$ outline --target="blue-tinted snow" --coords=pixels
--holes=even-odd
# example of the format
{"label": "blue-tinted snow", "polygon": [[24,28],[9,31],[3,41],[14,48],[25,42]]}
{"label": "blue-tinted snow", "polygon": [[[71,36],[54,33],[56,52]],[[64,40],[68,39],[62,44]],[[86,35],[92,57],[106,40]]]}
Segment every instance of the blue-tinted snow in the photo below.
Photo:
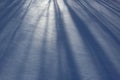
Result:
{"label": "blue-tinted snow", "polygon": [[0,80],[120,80],[120,0],[0,0]]}

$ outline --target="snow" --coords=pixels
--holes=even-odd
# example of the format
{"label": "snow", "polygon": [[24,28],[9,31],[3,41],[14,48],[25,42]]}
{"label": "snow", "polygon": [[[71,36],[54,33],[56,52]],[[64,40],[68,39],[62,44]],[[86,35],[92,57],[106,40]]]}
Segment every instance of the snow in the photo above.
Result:
{"label": "snow", "polygon": [[0,80],[120,80],[120,21],[120,0],[1,0],[0,3]]}

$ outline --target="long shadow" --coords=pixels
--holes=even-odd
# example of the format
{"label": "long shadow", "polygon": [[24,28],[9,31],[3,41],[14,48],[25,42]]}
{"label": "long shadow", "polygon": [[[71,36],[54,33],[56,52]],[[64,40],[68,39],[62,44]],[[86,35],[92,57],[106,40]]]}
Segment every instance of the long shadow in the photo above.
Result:
{"label": "long shadow", "polygon": [[[120,31],[119,25],[115,25],[114,23],[111,23],[108,19],[101,15],[103,15],[97,12],[97,10],[95,10],[95,8],[92,7],[88,2],[85,1],[87,4],[91,8],[91,10],[93,10],[94,13],[91,12],[91,13],[93,16],[91,16],[92,17],[94,16],[96,21],[98,19],[98,21],[97,21],[99,23],[99,26],[101,24],[101,26],[107,32],[115,39],[117,40],[118,43],[120,42],[120,38],[118,36],[116,36],[117,34],[114,33],[118,33],[118,35],[120,35],[120,32],[119,31]],[[112,32],[113,30],[115,30],[115,32]],[[88,9],[89,12],[90,13],[90,10]],[[87,6],[86,9],[87,9]],[[83,5],[85,7],[84,5]],[[94,13],[96,13],[94,14]],[[103,27],[103,26],[105,26]],[[105,27],[105,28],[104,27]]]}
{"label": "long shadow", "polygon": [[[120,3],[114,0],[115,1],[107,1],[101,0],[100,2],[104,3],[105,4],[118,12],[120,12],[120,6],[119,5]],[[115,2],[116,2],[116,3],[115,4]]]}
{"label": "long shadow", "polygon": [[[47,49],[46,48],[47,44],[45,43],[47,43],[48,29],[49,24],[47,23],[49,23],[49,19],[50,15],[49,16],[49,11],[51,4],[51,0],[49,0],[48,3],[46,10],[45,8],[46,12],[46,17],[45,26],[43,34],[43,37],[41,42],[42,44],[40,50],[40,54],[41,52],[40,57],[40,70],[37,72],[39,72],[39,76],[37,80],[47,80],[48,74],[49,73],[46,73],[50,71],[46,71],[48,70],[46,68],[46,63],[47,53]],[[52,73],[52,72],[51,71],[51,73]]]}
{"label": "long shadow", "polygon": [[[35,25],[31,25],[33,26],[33,28],[31,32],[32,35],[27,39],[29,39],[27,43],[25,44],[28,44],[26,48],[25,49],[25,54],[23,58],[22,56],[22,61],[19,67],[18,66],[18,71],[16,75],[16,80],[21,80],[22,78],[22,74],[24,73],[25,65],[27,61],[30,51],[32,45],[31,42],[33,41],[33,37],[36,29],[39,23],[39,21],[41,18],[46,9],[46,8],[42,11],[40,12],[43,12],[39,14],[36,20]],[[23,22],[23,20],[28,11],[30,6],[31,6],[32,2],[32,0],[31,0],[26,9],[24,13],[21,18],[21,20],[19,24],[16,28],[13,33],[13,35],[11,35],[11,37],[9,41],[8,45],[5,50],[7,51],[3,52],[3,54],[0,58],[0,63],[1,67],[0,65],[1,70],[0,68],[1,71],[3,66],[1,65],[4,64],[4,61],[7,60],[8,57],[12,55],[13,55],[13,53],[11,54],[10,55],[8,49],[9,51],[9,47],[17,33],[18,31],[19,33],[19,30],[21,26],[21,25]]]}
{"label": "long shadow", "polygon": [[[5,52],[4,52],[4,49],[3,52],[0,52],[0,61],[4,60],[2,58],[4,57],[4,54]],[[6,43],[4,42],[5,39],[1,40],[0,43],[2,44],[2,43]],[[5,26],[0,25],[0,28],[1,26],[3,27],[5,27]],[[10,40],[9,42],[11,42],[12,38]],[[3,38],[7,38],[7,36]],[[9,43],[7,44],[9,46]],[[7,49],[7,48],[4,48]],[[21,5],[22,6],[22,5]],[[9,15],[9,14],[8,15]],[[16,28],[15,28],[16,29]],[[15,30],[16,31],[16,30]],[[15,35],[15,34],[14,34]]]}
{"label": "long shadow", "polygon": [[[49,9],[51,1],[52,0],[49,0],[48,3],[49,4],[44,6],[48,6],[44,8],[41,12],[36,20],[35,26],[37,26],[38,25],[41,18],[45,12],[46,10],[47,12],[47,16],[46,14],[47,18],[45,24],[46,24],[45,29],[43,34],[44,36],[41,42],[42,44],[42,48],[40,48],[40,53],[43,53],[39,56],[41,57],[41,60],[40,63],[41,61],[40,65],[41,63],[40,69],[40,73],[39,70],[38,71],[39,73],[37,73],[41,75],[38,77],[38,80],[46,80],[46,78],[47,74],[45,73],[47,73],[45,69],[45,64],[46,58],[45,58],[47,54],[46,49],[47,33],[48,34],[47,32],[48,28],[49,12]],[[25,72],[23,70],[19,72],[21,72],[21,74]],[[23,68],[24,67],[20,68],[23,69]],[[21,80],[21,79],[22,78],[18,79]],[[23,66],[24,66],[24,65],[23,64]],[[22,76],[21,75],[21,77],[22,77]]]}
{"label": "long shadow", "polygon": [[[18,26],[16,26],[14,31],[13,32],[13,33],[10,38],[8,43],[7,44],[6,48],[5,46],[5,50],[6,51],[0,52],[1,53],[0,56],[0,72],[4,66],[3,65],[5,61],[5,59],[6,61],[8,57],[12,55],[14,55],[14,54],[9,52],[10,43],[11,45],[13,41],[13,40],[17,33],[18,31],[19,33],[19,28],[20,28],[24,18],[27,13],[30,6],[32,2],[32,0],[28,5],[24,13],[21,18],[21,20]],[[19,67],[20,69],[17,74],[18,74],[20,75],[16,77],[19,77],[17,79],[22,77],[19,76],[23,73],[23,69],[25,65],[24,65],[26,61],[24,60],[27,60],[27,56],[30,54],[28,54],[31,47],[30,45],[32,44],[28,43],[28,47],[26,49],[26,53],[22,61],[24,62],[20,64],[23,64]],[[36,23],[36,27],[39,21],[39,19],[37,19],[35,25]],[[32,29],[32,34],[34,34],[35,28],[35,26],[33,30]],[[32,36],[31,38],[28,42],[32,41]],[[42,15],[41,13],[40,17]],[[2,73],[1,71],[0,75]],[[38,18],[40,18],[39,16]],[[3,40],[4,40],[4,39],[3,38]],[[4,43],[5,43],[5,42],[4,41]],[[17,44],[18,44],[18,43],[17,42]],[[10,49],[10,51],[11,51],[11,50]],[[23,65],[23,66],[22,67],[22,65]]]}
{"label": "long shadow", "polygon": [[93,36],[90,31],[89,32],[88,26],[85,25],[85,24],[76,13],[68,3],[67,1],[69,0],[64,0],[64,2],[66,5],[69,11],[69,13],[70,13],[74,23],[75,23],[75,25],[79,32],[79,34],[81,34],[80,38],[81,36],[83,40],[85,45],[87,46],[90,53],[91,57],[93,60],[93,61],[98,69],[98,71],[103,75],[100,77],[104,78],[101,80],[119,80],[120,78],[120,74],[116,69],[111,61],[104,51],[103,49]]}
{"label": "long shadow", "polygon": [[9,7],[9,6],[15,2],[15,0],[3,0],[5,1],[1,0],[0,3],[1,4],[0,11],[5,11],[5,9]]}
{"label": "long shadow", "polygon": [[[19,16],[19,15],[22,11],[22,6],[25,4],[26,0],[16,0],[18,1],[14,1],[13,3],[10,4],[13,4],[9,6],[10,3],[6,6],[8,6],[7,8],[3,8],[2,11],[2,13],[0,15],[0,33],[2,33],[3,29],[7,28],[6,27],[7,24],[8,26],[8,24],[11,20],[12,19],[15,17]],[[12,1],[11,0],[11,2],[12,2]]]}
{"label": "long shadow", "polygon": [[[10,33],[9,34],[11,34],[11,35],[8,35],[8,34],[2,38],[1,38],[0,43],[2,45],[2,44],[6,44],[7,46],[6,48],[4,48],[4,50],[1,53],[3,55],[5,49],[6,50],[8,46],[11,44],[12,41],[13,41],[13,39],[14,38],[20,27],[21,27],[23,20],[28,11],[28,10],[31,4],[31,2],[29,3],[22,15],[21,15],[21,17],[20,17],[20,22],[17,25],[15,25],[13,27],[11,26],[10,27],[13,28],[13,31]],[[3,33],[3,34],[6,34],[6,33]],[[1,58],[1,55],[0,55],[0,58]],[[6,41],[8,41],[8,43]],[[7,28],[6,29],[7,30]],[[9,26],[8,26],[9,27]],[[9,31],[9,30],[8,30]],[[12,33],[12,34],[11,33]]]}
{"label": "long shadow", "polygon": [[120,5],[118,4],[120,4],[119,0],[108,0],[110,1],[101,0],[101,2],[103,2],[107,5],[111,7],[116,10],[120,11]]}
{"label": "long shadow", "polygon": [[[110,30],[112,29],[107,28],[110,27],[111,26],[112,27],[116,29],[114,30],[117,30],[118,35],[119,33],[119,29],[107,20],[104,18],[103,17],[101,14],[97,13],[97,11],[91,7],[87,2],[87,4],[92,10],[93,12],[94,10],[94,13],[89,10],[87,6],[86,8],[79,0],[79,4],[86,12],[91,18],[92,19],[96,21],[104,31],[108,33],[111,37],[113,39],[114,39],[117,44],[120,45],[120,40],[118,36],[114,33]],[[108,26],[109,24],[110,26]],[[106,24],[107,24],[107,25],[106,26]],[[113,26],[114,26],[115,27],[113,27]]]}
{"label": "long shadow", "polygon": [[1,10],[2,12],[0,14],[0,19],[2,17],[6,17],[3,15],[9,15],[7,14],[13,11],[11,10],[14,10],[18,4],[19,6],[20,2],[21,4],[23,0],[11,0],[13,1],[9,0],[11,1],[4,1],[0,2],[4,5],[1,6]]}
{"label": "long shadow", "polygon": [[105,7],[107,9],[113,13],[117,16],[120,17],[120,11],[115,9],[110,6],[109,6],[103,2],[102,2],[98,0],[95,2],[97,2],[101,5]]}
{"label": "long shadow", "polygon": [[[99,22],[101,21],[102,23],[104,22],[106,22],[106,23],[110,24],[115,27],[113,27],[120,30],[119,28],[117,28],[117,26],[116,26],[109,21],[107,18],[104,17],[101,13],[98,12],[95,8],[93,8],[89,3],[88,1],[84,1],[86,3],[86,5],[83,4],[80,1],[78,1],[79,2],[79,5],[83,6],[83,8],[87,8],[85,10],[88,10],[86,11],[87,12],[91,13],[94,16],[99,19],[98,20],[100,20]],[[105,20],[102,22],[102,20]],[[87,6],[86,5],[87,5]],[[101,20],[102,19],[102,20]],[[104,25],[105,25],[105,24]]]}
{"label": "long shadow", "polygon": [[[24,18],[27,13],[32,2],[32,0],[27,7],[24,13],[21,18],[21,20],[18,25],[14,27],[14,31],[13,31],[12,35],[10,35],[9,43],[7,43],[7,47],[6,46],[5,51],[1,52],[2,55],[0,55],[0,60],[4,55],[7,56],[3,53],[6,53],[7,48],[9,48],[9,47],[15,36],[22,24]],[[4,38],[7,38],[8,40],[7,36],[5,37],[0,41],[1,44],[6,42],[4,42],[5,39]]]}
{"label": "long shadow", "polygon": [[[28,60],[27,61],[31,48],[32,44],[31,43],[33,41],[33,39],[35,31],[36,30],[38,25],[41,18],[47,9],[47,12],[49,12],[48,11],[50,4],[47,6],[46,4],[47,7],[43,9],[44,10],[40,12],[43,12],[39,14],[36,20],[35,25],[34,27],[33,25],[34,29],[33,28],[32,33],[31,37],[29,41],[30,43],[28,45],[28,46],[25,53],[26,53],[23,60],[21,61],[23,61],[21,67],[20,65],[19,71],[16,77],[17,80],[22,80],[23,77],[22,77],[24,74],[25,68],[25,64],[26,64]],[[44,71],[45,73],[44,63],[45,63],[46,49],[45,50],[46,41],[47,33],[48,19],[45,20],[47,20],[46,23],[46,27],[43,35],[44,35],[43,41],[40,43],[44,43],[42,45],[42,49],[39,49],[43,51],[41,51],[42,55],[41,56],[42,60],[41,58],[42,65],[41,63],[42,69],[41,67],[42,71],[40,73],[40,77],[38,77],[38,80],[46,80],[44,79],[46,75],[45,75]],[[49,13],[47,13],[47,14],[48,18],[49,17]],[[49,3],[50,3],[51,0],[48,2]],[[38,71],[39,73],[39,70]]]}
{"label": "long shadow", "polygon": [[[8,49],[10,45],[17,33],[17,31],[18,33],[20,29],[23,22],[23,20],[27,13],[32,3],[32,0],[31,0],[26,8],[25,12],[24,13],[21,17],[21,20],[18,25],[14,27],[14,29],[12,35],[10,35],[10,38],[6,48],[4,49],[6,50],[0,53],[4,55],[1,56],[0,54],[0,58],[1,58],[5,55],[3,54],[6,53],[7,47]],[[41,10],[42,14],[41,12],[36,20],[36,22],[34,26],[38,25],[39,21],[46,9],[46,7],[42,12]],[[8,40],[7,36],[3,38],[0,42],[1,44],[6,42],[4,41],[7,37]],[[34,28],[34,27],[33,26],[33,28]]]}
{"label": "long shadow", "polygon": [[[15,28],[12,35],[10,35],[10,38],[8,43],[4,42],[4,39],[0,41],[2,42],[0,42],[1,44],[4,43],[7,45],[4,49],[3,52],[0,52],[0,66],[2,70],[2,64],[4,64],[4,60],[6,60],[8,56],[13,55],[9,53],[9,49],[10,45],[11,44],[13,40],[16,35],[16,34],[18,31],[22,23],[22,21],[24,18],[27,12],[29,7],[31,6],[29,5],[28,5],[26,10],[22,16],[21,19],[22,19],[20,23],[19,22],[18,26],[13,27]],[[30,3],[31,5],[31,2]],[[5,36],[5,38],[6,38],[6,37]]]}
{"label": "long shadow", "polygon": [[[56,26],[57,38],[57,48],[60,49],[58,53],[58,59],[59,63],[58,61],[59,65],[58,63],[59,67],[59,72],[60,72],[58,76],[58,80],[81,80],[81,77],[78,71],[77,65],[76,65],[73,54],[75,53],[73,52],[69,41],[69,40],[67,36],[67,34],[65,30],[65,26],[63,21],[63,17],[58,4],[57,1],[58,0],[54,0],[54,4],[55,14],[55,18],[56,24],[55,22]],[[64,68],[68,69],[68,72],[64,73],[62,73],[63,71],[61,70],[63,70],[60,66],[64,65],[63,63],[62,65],[61,58],[62,60],[62,55],[65,55],[66,59],[65,59],[67,63],[67,67]],[[65,54],[61,53],[62,52],[60,51],[63,47],[64,51],[65,49]]]}

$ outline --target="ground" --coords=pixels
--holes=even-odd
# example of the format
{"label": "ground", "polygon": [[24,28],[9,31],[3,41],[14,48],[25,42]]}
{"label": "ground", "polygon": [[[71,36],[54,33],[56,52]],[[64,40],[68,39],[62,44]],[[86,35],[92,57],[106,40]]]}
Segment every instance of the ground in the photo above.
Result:
{"label": "ground", "polygon": [[120,0],[1,0],[0,3],[0,80],[120,80],[120,4]]}

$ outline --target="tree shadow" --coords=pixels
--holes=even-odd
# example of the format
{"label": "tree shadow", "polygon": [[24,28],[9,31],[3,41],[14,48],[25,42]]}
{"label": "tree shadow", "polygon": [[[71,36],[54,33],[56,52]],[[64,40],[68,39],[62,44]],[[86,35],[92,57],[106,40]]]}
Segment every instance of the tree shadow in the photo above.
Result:
{"label": "tree shadow", "polygon": [[[13,28],[14,32],[13,30],[12,35],[10,35],[3,37],[4,38],[0,40],[1,45],[3,42],[5,45],[6,41],[7,40],[8,40],[8,43],[6,45],[7,45],[5,49],[4,47],[4,50],[1,52],[0,59],[4,57],[2,56],[6,56],[7,54],[6,55],[3,53],[7,53],[6,52],[14,38],[16,34],[21,26],[23,22],[23,20],[28,11],[29,8],[32,2],[30,2],[28,6],[27,6],[25,11],[23,15],[21,16],[21,20],[18,25],[14,26]],[[4,34],[6,34],[5,32]],[[6,24],[7,24],[7,23],[6,22]],[[11,38],[8,38],[9,37]],[[8,39],[6,39],[6,38],[7,38]]]}
{"label": "tree shadow", "polygon": [[95,1],[99,3],[99,4],[103,6],[110,11],[116,15],[116,16],[120,17],[120,13],[119,15],[120,10],[118,9],[116,9],[111,6],[110,6],[104,2],[97,0]]}
{"label": "tree shadow", "polygon": [[[69,40],[67,36],[67,34],[65,30],[65,25],[63,21],[64,21],[63,18],[62,14],[63,15],[60,10],[57,0],[54,0],[55,17],[55,22],[56,20],[55,26],[56,24],[57,39],[58,56],[58,61],[59,61],[58,63],[59,67],[58,80],[81,80],[80,76],[81,77],[78,70],[77,65],[75,62],[74,55],[73,57],[74,53],[72,50]],[[65,67],[63,68],[65,68],[67,72],[63,73],[64,72],[63,69],[62,65],[63,66],[66,64],[63,64],[61,60],[63,55],[66,55],[65,56],[66,59],[64,60],[67,62],[67,66]],[[65,51],[65,53],[63,54],[61,51],[61,49],[64,49]]]}
{"label": "tree shadow", "polygon": [[9,0],[11,1],[6,0],[8,1],[4,2],[5,4],[4,5],[6,6],[2,6],[1,12],[0,15],[0,34],[3,30],[4,29],[5,29],[7,24],[14,18],[18,16],[19,16],[19,15],[22,11],[22,6],[25,4],[26,0],[11,0],[13,1]]}
{"label": "tree shadow", "polygon": [[[47,59],[46,61],[47,56],[48,52],[47,54],[47,48],[46,50],[47,46],[47,43],[48,31],[49,22],[50,12],[49,10],[51,5],[51,0],[48,0],[48,4],[46,10],[45,8],[46,12],[46,17],[45,26],[43,34],[43,37],[41,43],[42,43],[41,46],[42,46],[39,51],[40,51],[41,55],[40,53],[40,68],[38,72],[39,72],[39,76],[37,80],[47,80],[48,76],[48,73],[46,73],[50,71],[47,71],[46,67],[46,63]],[[52,72],[51,71],[51,73],[52,73]]]}
{"label": "tree shadow", "polygon": [[[112,62],[106,54],[103,49],[100,45],[101,44],[97,42],[94,36],[93,36],[88,28],[88,26],[86,26],[84,20],[83,22],[77,14],[76,13],[74,9],[73,11],[73,8],[69,5],[67,1],[69,0],[64,0],[64,2],[66,5],[72,18],[74,23],[75,23],[75,25],[79,32],[79,35],[80,33],[82,38],[84,42],[84,43],[88,49],[90,53],[91,56],[90,56],[93,60],[93,61],[95,64],[98,70],[102,75],[101,77],[104,78],[101,80],[119,80],[120,78],[120,74],[116,69]],[[106,32],[110,33],[109,31]],[[85,7],[84,9],[86,10]],[[104,27],[103,24],[102,26]],[[93,15],[92,17],[94,17]]]}
{"label": "tree shadow", "polygon": [[[46,10],[47,10],[47,8],[44,8],[38,16],[35,23],[34,23],[34,25],[31,25],[31,27],[33,27],[32,31],[30,32],[31,35],[26,37],[28,37],[28,41],[26,42],[26,46],[24,50],[25,50],[24,53],[22,53],[25,56],[21,57],[21,63],[19,64],[20,66],[18,68],[17,72],[16,72],[17,74],[16,74],[16,80],[21,80],[23,78],[24,72],[25,71],[25,65],[27,63],[28,60],[28,57],[31,49],[32,47],[33,37],[34,37],[34,34],[36,30],[40,20]],[[27,13],[32,3],[32,0],[30,2],[26,8],[26,9],[23,15],[22,14],[21,20],[17,26],[15,26],[15,29],[13,31],[12,35],[10,35],[10,39],[9,39],[9,42],[7,43],[7,45],[4,51],[3,52],[1,52],[1,56],[0,56],[0,72],[2,70],[2,67],[4,67],[3,64],[5,63],[6,60],[9,60],[7,59],[9,56],[14,56],[15,55],[15,53],[11,53],[10,46],[11,46],[11,44],[13,43],[14,39],[18,33],[18,32],[20,33],[20,29],[23,23],[23,20]],[[4,39],[1,41],[1,43],[6,43],[4,42]],[[45,34],[47,34],[46,30],[44,36],[46,37],[47,35],[45,35]],[[23,36],[18,35],[19,37],[20,38],[23,37],[24,35]],[[21,41],[17,41],[17,44],[19,44]],[[48,24],[48,21],[46,21],[46,24]],[[16,50],[17,47],[16,48],[14,48]],[[44,55],[43,56],[46,57]],[[46,14],[49,15],[49,14]],[[45,19],[48,20],[48,19]],[[30,24],[29,27],[30,27]],[[46,28],[47,31],[47,28]],[[49,6],[48,6],[49,7]],[[46,25],[47,26],[47,25]],[[43,42],[44,43],[44,42]],[[43,59],[44,60],[44,59]],[[44,62],[43,63],[44,63]]]}
{"label": "tree shadow", "polygon": [[[90,17],[92,19],[97,22],[100,26],[100,29],[101,27],[104,31],[105,32],[106,32],[110,35],[108,36],[112,36],[110,37],[115,40],[116,43],[120,45],[120,38],[118,37],[119,33],[119,29],[120,31],[119,27],[118,29],[116,25],[115,27],[115,25],[111,23],[100,14],[93,8],[87,3],[87,4],[91,9],[92,10],[94,11],[92,12],[87,8],[89,7],[84,6],[79,0],[79,5],[83,8]],[[114,30],[117,32],[115,32],[111,31]],[[85,2],[86,2],[86,1],[85,0]],[[114,27],[113,28],[113,26],[114,26]],[[113,30],[111,30],[111,29],[112,29]],[[118,34],[115,34],[116,33]]]}

